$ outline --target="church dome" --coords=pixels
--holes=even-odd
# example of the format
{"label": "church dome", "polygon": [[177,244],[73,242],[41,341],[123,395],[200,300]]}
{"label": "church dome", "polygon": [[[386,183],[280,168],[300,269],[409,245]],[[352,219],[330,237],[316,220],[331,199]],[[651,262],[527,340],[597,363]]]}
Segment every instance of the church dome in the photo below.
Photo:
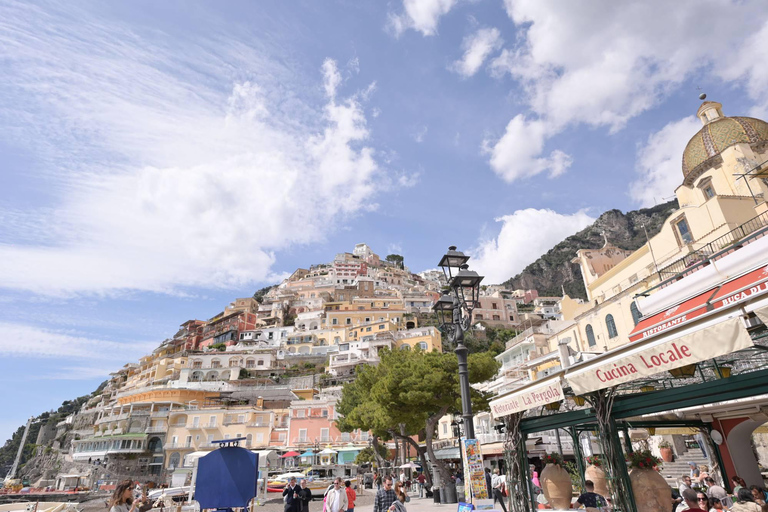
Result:
{"label": "church dome", "polygon": [[683,153],[682,170],[685,178],[684,182],[689,185],[703,172],[712,165],[716,165],[721,158],[719,154],[727,148],[738,143],[746,143],[752,145],[768,143],[768,123],[758,119],[747,117],[726,117],[722,115],[721,106],[718,102],[703,102],[699,109],[698,116],[704,124],[702,128],[688,143]]}

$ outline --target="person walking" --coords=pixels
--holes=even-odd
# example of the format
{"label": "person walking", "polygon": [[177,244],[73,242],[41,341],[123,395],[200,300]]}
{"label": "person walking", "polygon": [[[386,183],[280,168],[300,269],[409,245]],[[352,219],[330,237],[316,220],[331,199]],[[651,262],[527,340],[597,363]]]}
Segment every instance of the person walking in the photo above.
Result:
{"label": "person walking", "polygon": [[485,474],[484,474],[487,491],[488,496],[490,499],[493,495],[493,488],[492,484],[491,469],[487,467],[485,469]]}
{"label": "person walking", "polygon": [[395,501],[393,502],[387,510],[387,512],[407,512],[405,505],[406,502],[410,501],[404,489],[404,484],[400,482],[396,482],[394,486],[394,490],[396,497]]}
{"label": "person walking", "polygon": [[284,503],[284,512],[300,512],[300,506],[299,492],[301,488],[297,484],[296,477],[291,477],[288,484],[286,486],[282,494]]}
{"label": "person walking", "polygon": [[377,493],[374,500],[373,512],[387,512],[389,508],[398,498],[393,488],[393,481],[391,476],[388,475],[382,478],[382,488]]}
{"label": "person walking", "polygon": [[690,489],[692,488],[691,477],[688,475],[683,475],[682,479],[682,483],[680,485],[678,489],[679,494],[683,497],[683,493],[686,489]]}
{"label": "person walking", "polygon": [[128,481],[118,485],[113,494],[109,504],[110,508],[110,512],[137,512],[142,502],[140,499],[133,500],[132,482]]}
{"label": "person walking", "polygon": [[325,498],[325,512],[346,512],[348,505],[348,500],[346,491],[341,477],[337,477],[333,483],[333,488],[329,489]]}
{"label": "person walking", "polygon": [[300,512],[309,512],[309,503],[313,500],[313,496],[311,491],[307,484],[307,479],[302,479],[299,492],[298,491],[301,506],[300,508]]}
{"label": "person walking", "polygon": [[422,471],[418,476],[417,479],[419,487],[419,497],[422,498],[424,497],[424,487],[426,482],[426,478]]}
{"label": "person walking", "polygon": [[744,480],[738,476],[734,475],[731,479],[731,480],[733,484],[733,493],[737,498],[738,499],[739,492],[741,489],[746,487],[746,484]]}
{"label": "person walking", "polygon": [[351,482],[348,480],[344,482],[348,503],[347,507],[346,512],[354,512],[355,501],[357,497],[355,490],[351,486]]}
{"label": "person walking", "polygon": [[504,512],[507,512],[503,492],[505,485],[504,479],[500,476],[498,467],[493,470],[492,482],[494,506],[497,500],[501,505]]}
{"label": "person walking", "polygon": [[380,474],[378,473],[374,473],[374,482],[376,486],[377,492],[381,490],[382,486],[382,478]]}

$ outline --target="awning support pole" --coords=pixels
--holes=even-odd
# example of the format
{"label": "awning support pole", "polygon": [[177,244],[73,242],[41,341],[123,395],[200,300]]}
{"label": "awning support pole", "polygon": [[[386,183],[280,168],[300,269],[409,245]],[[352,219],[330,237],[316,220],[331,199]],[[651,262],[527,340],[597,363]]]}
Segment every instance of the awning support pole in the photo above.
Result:
{"label": "awning support pole", "polygon": [[710,452],[714,453],[715,460],[718,466],[718,470],[722,479],[723,486],[729,494],[732,490],[729,479],[725,469],[724,463],[721,452],[718,445],[712,441],[710,433],[712,429],[711,424],[706,427],[700,429],[702,436],[707,443],[707,447]]}
{"label": "awning support pole", "polygon": [[628,428],[625,426],[622,430],[624,438],[627,454],[632,454],[633,453],[633,449],[632,445],[628,431]]}
{"label": "awning support pole", "polygon": [[573,445],[574,453],[578,470],[578,473],[580,477],[580,493],[585,492],[585,470],[582,451],[579,440],[580,436],[576,431],[575,427],[570,427],[568,430],[571,436]]}

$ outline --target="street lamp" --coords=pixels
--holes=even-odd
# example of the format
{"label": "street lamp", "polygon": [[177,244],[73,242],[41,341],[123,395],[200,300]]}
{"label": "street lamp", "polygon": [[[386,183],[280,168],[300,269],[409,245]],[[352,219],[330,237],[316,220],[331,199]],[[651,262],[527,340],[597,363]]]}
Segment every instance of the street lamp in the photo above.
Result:
{"label": "street lamp", "polygon": [[433,310],[437,318],[441,331],[445,333],[449,341],[456,344],[454,351],[458,359],[464,433],[469,440],[475,438],[467,362],[468,351],[464,343],[464,332],[470,327],[472,312],[478,302],[480,284],[483,278],[475,272],[468,269],[467,261],[471,258],[463,253],[457,250],[456,246],[451,246],[438,264],[442,269],[448,282],[448,290],[434,303]]}

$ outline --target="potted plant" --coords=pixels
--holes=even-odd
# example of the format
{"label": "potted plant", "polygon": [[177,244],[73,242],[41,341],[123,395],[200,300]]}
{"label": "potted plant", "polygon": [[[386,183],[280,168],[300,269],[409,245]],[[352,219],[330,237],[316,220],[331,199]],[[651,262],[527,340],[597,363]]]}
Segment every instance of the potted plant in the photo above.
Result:
{"label": "potted plant", "polygon": [[544,456],[543,459],[545,466],[540,476],[540,481],[543,492],[549,504],[556,509],[566,509],[570,508],[572,495],[572,485],[570,475],[563,467],[562,457],[557,451]]}
{"label": "potted plant", "polygon": [[629,476],[638,512],[656,512],[669,509],[670,505],[671,488],[657,470],[661,460],[651,454],[649,450],[635,451],[626,458],[630,469]]}
{"label": "potted plant", "polygon": [[606,474],[603,468],[605,462],[598,454],[585,458],[588,465],[585,471],[585,479],[593,482],[594,486],[594,492],[605,497],[610,497],[610,493],[608,488]]}
{"label": "potted plant", "polygon": [[665,462],[673,462],[673,452],[671,444],[667,441],[661,441],[659,444],[659,448],[662,459]]}

